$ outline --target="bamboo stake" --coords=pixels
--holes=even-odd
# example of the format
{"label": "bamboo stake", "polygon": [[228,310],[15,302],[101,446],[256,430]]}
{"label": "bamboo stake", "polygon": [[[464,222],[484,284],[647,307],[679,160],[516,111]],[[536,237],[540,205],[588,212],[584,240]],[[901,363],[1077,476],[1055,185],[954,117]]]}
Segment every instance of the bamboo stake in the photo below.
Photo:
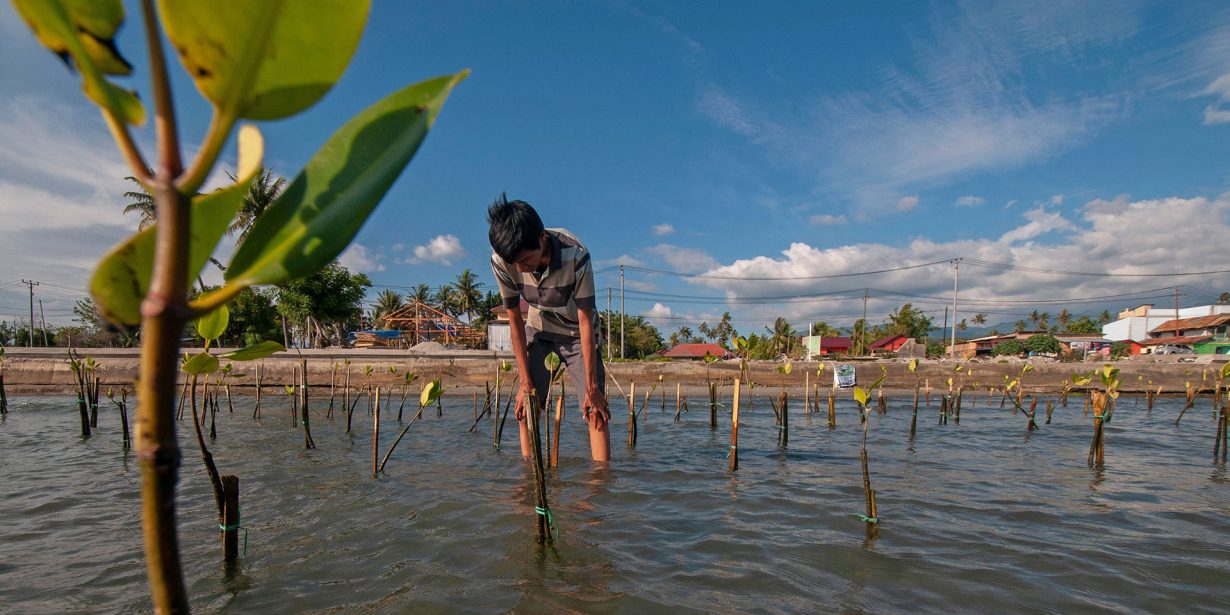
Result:
{"label": "bamboo stake", "polygon": [[1051,424],[1052,416],[1052,401],[1048,399],[1046,407],[1046,423],[1047,425]]}
{"label": "bamboo stake", "polygon": [[185,402],[188,396],[188,390],[189,382],[186,375],[182,384],[178,401],[177,420],[183,419],[183,413]]}
{"label": "bamboo stake", "polygon": [[878,389],[877,402],[878,412],[882,415],[887,414],[887,400],[882,388]]}
{"label": "bamboo stake", "polygon": [[4,384],[3,373],[4,372],[0,371],[0,414],[7,414],[8,410],[8,406],[7,397]]}
{"label": "bamboo stake", "polygon": [[556,400],[555,407],[555,428],[556,436],[551,451],[550,467],[553,469],[558,469],[558,459],[560,435],[560,428],[565,409],[564,404],[564,396],[560,395]]}
{"label": "bamboo stake", "polygon": [[307,364],[306,360],[302,360],[302,379],[300,385],[300,389],[302,400],[302,423],[304,428],[305,448],[309,450],[316,448],[310,429],[309,406],[309,390]]}
{"label": "bamboo stake", "polygon": [[1186,403],[1180,412],[1174,424],[1178,426],[1186,411],[1194,406],[1194,388],[1188,387],[1186,394]]}
{"label": "bamboo stake", "polygon": [[628,419],[627,448],[632,449],[636,447],[637,429],[635,409],[635,382],[630,382],[630,392],[628,398]]}
{"label": "bamboo stake", "polygon": [[[376,412],[374,416],[373,425],[372,465],[372,477],[376,478],[378,470],[378,452],[380,413]],[[375,395],[376,407],[378,407],[380,394],[380,387],[375,387]]]}
{"label": "bamboo stake", "polygon": [[[343,404],[344,408],[351,409],[350,398],[351,389],[350,380],[350,363],[348,359],[344,363],[346,368],[344,380],[343,397]],[[350,410],[348,410],[347,419],[347,426],[346,431],[350,432]]]}
{"label": "bamboo stake", "polygon": [[716,429],[717,425],[716,415],[717,411],[717,391],[716,384],[711,382],[709,385],[709,393],[710,425],[711,429]]}
{"label": "bamboo stake", "polygon": [[737,445],[738,439],[740,388],[740,379],[736,377],[733,383],[731,441],[729,455],[729,462],[728,471],[733,472],[738,470],[738,450]]}
{"label": "bamboo stake", "polygon": [[1036,398],[1031,397],[1031,401],[1028,414],[1028,420],[1027,431],[1034,431],[1038,429],[1035,420],[1037,402]]}
{"label": "bamboo stake", "polygon": [[787,448],[789,435],[788,408],[788,394],[784,389],[780,394],[780,416],[781,426],[779,437],[779,444],[781,448]]}
{"label": "bamboo stake", "polygon": [[326,418],[332,418],[335,405],[335,401],[336,379],[338,364],[333,362],[331,369],[330,390],[329,404],[326,416]]}
{"label": "bamboo stake", "polygon": [[810,390],[810,372],[805,371],[805,385],[804,390],[805,412],[805,416],[809,416],[811,412],[811,400],[808,394]]}
{"label": "bamboo stake", "polygon": [[835,398],[835,389],[830,387],[827,401],[828,415],[828,426],[830,430],[835,429],[836,427]]}
{"label": "bamboo stake", "polygon": [[255,405],[253,415],[254,419],[259,418],[260,412],[262,387],[263,371],[263,364],[258,363],[256,367],[256,384]]}
{"label": "bamboo stake", "polygon": [[238,531],[240,527],[239,488],[239,480],[237,476],[231,475],[221,476],[221,481],[224,497],[222,520],[220,527],[222,538],[224,557],[224,562],[229,565],[234,563],[238,558]]}
{"label": "bamboo stake", "polygon": [[539,416],[536,395],[530,398],[529,420],[527,422],[531,439],[531,465],[533,470],[536,502],[535,513],[536,540],[540,544],[551,544],[554,539],[553,534],[554,526],[552,514],[548,503],[544,469],[542,457],[542,447],[539,435]]}
{"label": "bamboo stake", "polygon": [[674,416],[674,422],[679,422],[681,419],[682,404],[681,383],[677,383],[676,396],[676,412]]}
{"label": "bamboo stake", "polygon": [[228,406],[228,413],[233,414],[234,410],[232,401],[231,390],[229,382],[224,385],[226,398]]}

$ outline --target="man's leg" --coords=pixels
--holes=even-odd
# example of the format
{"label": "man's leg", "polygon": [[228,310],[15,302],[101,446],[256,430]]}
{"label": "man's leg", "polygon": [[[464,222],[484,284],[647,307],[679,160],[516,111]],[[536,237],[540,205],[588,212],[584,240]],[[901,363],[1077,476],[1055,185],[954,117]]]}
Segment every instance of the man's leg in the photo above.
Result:
{"label": "man's leg", "polygon": [[[549,375],[544,362],[546,356],[553,350],[552,345],[536,339],[532,338],[527,342],[527,354],[530,372],[534,388],[537,393],[537,401],[535,407],[541,408],[549,389]],[[522,457],[530,457],[531,440],[527,421],[528,417],[519,421],[519,429]],[[527,404],[527,414],[529,409]]]}
{"label": "man's leg", "polygon": [[[586,390],[585,370],[580,340],[569,343],[560,344],[559,354],[569,373],[579,400],[578,407],[584,412],[584,401]],[[593,427],[587,422],[590,440],[592,459],[596,461],[610,461],[610,445],[609,422],[597,428]],[[599,395],[605,396],[605,382],[606,378],[604,365],[601,358],[601,348],[595,343],[596,365],[598,375]]]}

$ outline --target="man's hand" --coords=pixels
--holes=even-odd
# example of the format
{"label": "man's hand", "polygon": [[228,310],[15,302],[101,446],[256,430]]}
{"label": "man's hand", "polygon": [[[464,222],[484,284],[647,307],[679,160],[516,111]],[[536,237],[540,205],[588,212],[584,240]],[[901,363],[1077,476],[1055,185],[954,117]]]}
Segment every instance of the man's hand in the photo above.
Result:
{"label": "man's hand", "polygon": [[598,429],[608,424],[610,419],[610,413],[606,399],[600,392],[598,386],[589,386],[587,388],[582,407],[585,419],[593,429]]}
{"label": "man's hand", "polygon": [[530,401],[532,396],[536,395],[536,391],[532,385],[527,386],[523,384],[519,389],[515,406],[515,418],[519,421],[527,418],[527,411],[530,405]]}

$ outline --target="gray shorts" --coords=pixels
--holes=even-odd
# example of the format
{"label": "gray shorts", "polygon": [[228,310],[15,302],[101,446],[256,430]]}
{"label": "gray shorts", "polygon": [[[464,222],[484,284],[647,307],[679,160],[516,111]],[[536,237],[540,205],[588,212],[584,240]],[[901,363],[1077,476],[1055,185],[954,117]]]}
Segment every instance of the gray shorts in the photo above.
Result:
{"label": "gray shorts", "polygon": [[[545,359],[549,353],[554,352],[560,357],[560,366],[569,376],[579,403],[583,403],[586,381],[580,338],[573,338],[562,340],[553,339],[549,336],[540,334],[532,336],[527,343],[527,352],[533,385],[538,395],[539,400],[545,400],[548,392],[550,374],[545,364]],[[600,395],[605,396],[605,370],[602,362],[600,346],[596,341],[594,348]]]}

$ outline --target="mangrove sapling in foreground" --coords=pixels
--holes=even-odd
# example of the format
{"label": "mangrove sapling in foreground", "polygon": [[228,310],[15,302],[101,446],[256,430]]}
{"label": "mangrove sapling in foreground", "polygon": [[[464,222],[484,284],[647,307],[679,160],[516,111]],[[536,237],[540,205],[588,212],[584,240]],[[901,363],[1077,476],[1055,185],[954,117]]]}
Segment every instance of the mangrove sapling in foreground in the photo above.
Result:
{"label": "mangrove sapling in foreground", "polygon": [[537,405],[537,394],[530,394],[528,414],[526,421],[531,443],[531,457],[530,461],[533,474],[535,498],[535,514],[536,539],[539,544],[550,544],[554,542],[557,532],[548,502],[541,440],[539,436],[539,429],[540,411]]}
{"label": "mangrove sapling in foreground", "polygon": [[391,455],[402,439],[413,425],[422,415],[424,408],[438,401],[443,391],[440,379],[436,379],[425,384],[420,396],[420,404],[416,413],[409,423],[405,426],[386,453],[382,461],[376,467],[374,458],[373,475],[383,471]]}
{"label": "mangrove sapling in foreground", "polygon": [[120,399],[117,401],[111,388],[108,389],[107,396],[117,408],[120,414],[123,446],[124,450],[129,450],[131,447],[127,408],[127,399],[129,392],[127,387],[122,387],[120,391]]}
{"label": "mangrove sapling in foreground", "polygon": [[912,412],[910,430],[910,435],[911,441],[914,437],[916,432],[917,417],[919,400],[920,378],[917,374],[917,370],[919,363],[917,358],[909,360],[908,369],[911,374],[915,374],[915,383],[912,408]]}

